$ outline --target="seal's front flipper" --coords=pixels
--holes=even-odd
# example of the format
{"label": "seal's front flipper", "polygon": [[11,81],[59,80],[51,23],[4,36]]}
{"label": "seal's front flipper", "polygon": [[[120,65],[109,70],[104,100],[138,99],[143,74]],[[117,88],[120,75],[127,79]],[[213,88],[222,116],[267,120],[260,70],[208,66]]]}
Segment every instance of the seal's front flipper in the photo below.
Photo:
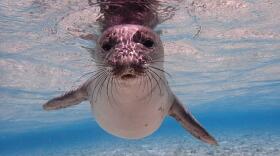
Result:
{"label": "seal's front flipper", "polygon": [[64,95],[54,98],[50,100],[42,106],[46,110],[52,110],[59,109],[74,105],[78,104],[85,100],[87,100],[88,94],[87,95],[87,90],[85,86],[83,86],[75,90],[73,90],[64,94]]}
{"label": "seal's front flipper", "polygon": [[192,135],[201,140],[207,143],[215,145],[218,145],[217,142],[196,120],[183,106],[177,98],[175,97],[174,101],[169,111],[169,115],[173,117],[182,124],[183,127],[189,131]]}

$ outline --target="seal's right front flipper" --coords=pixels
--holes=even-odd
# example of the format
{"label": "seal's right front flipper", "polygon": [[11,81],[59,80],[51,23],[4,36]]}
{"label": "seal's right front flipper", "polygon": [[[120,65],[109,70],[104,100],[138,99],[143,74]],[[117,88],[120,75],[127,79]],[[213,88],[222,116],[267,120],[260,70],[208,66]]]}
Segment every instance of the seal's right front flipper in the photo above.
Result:
{"label": "seal's right front flipper", "polygon": [[54,110],[63,108],[74,105],[81,103],[83,101],[87,100],[88,96],[86,87],[84,86],[81,87],[75,90],[68,92],[61,96],[53,98],[43,105],[44,110]]}
{"label": "seal's right front flipper", "polygon": [[216,140],[201,126],[191,114],[191,113],[187,111],[176,97],[175,97],[174,101],[169,111],[169,115],[173,117],[182,124],[183,127],[189,131],[192,135],[201,140],[207,143],[215,145],[218,145]]}

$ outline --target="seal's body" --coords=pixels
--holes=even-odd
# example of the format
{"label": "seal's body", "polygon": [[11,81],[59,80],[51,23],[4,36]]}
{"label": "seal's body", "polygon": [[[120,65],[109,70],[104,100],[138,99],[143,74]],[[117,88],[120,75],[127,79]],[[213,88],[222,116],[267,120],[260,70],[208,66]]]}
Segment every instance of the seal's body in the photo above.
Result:
{"label": "seal's body", "polygon": [[[77,89],[69,92],[62,96],[53,99],[49,101],[43,106],[45,110],[50,110],[62,108],[77,104],[85,100],[90,101],[94,116],[97,122],[103,129],[112,134],[120,137],[133,139],[142,138],[157,130],[166,116],[170,115],[180,122],[194,136],[210,144],[218,144],[215,140],[193,117],[183,106],[173,93],[168,85],[163,67],[164,57],[164,50],[159,36],[152,30],[152,26],[146,25],[140,25],[142,16],[137,16],[137,20],[127,20],[133,17],[121,17],[126,9],[136,8],[139,12],[135,14],[139,14],[146,9],[141,9],[141,5],[133,6],[135,4],[128,1],[125,3],[119,3],[120,16],[115,15],[110,18],[110,13],[104,14],[104,19],[109,25],[105,26],[102,34],[97,41],[95,52],[91,55],[96,61],[98,69],[96,73],[86,82]],[[116,3],[112,3],[114,7],[110,6],[106,0],[107,8],[112,8],[115,10]],[[152,17],[146,19],[157,19],[154,13]],[[114,25],[112,21],[117,21]],[[155,22],[145,22],[149,24]],[[152,8],[146,6],[143,8]],[[102,10],[103,5],[100,5]]]}
{"label": "seal's body", "polygon": [[[113,74],[113,76],[103,80],[103,85],[107,86],[99,90],[99,93],[93,92],[97,86],[97,82],[95,81],[90,83],[88,90],[93,113],[97,121],[102,128],[111,133],[120,137],[129,138],[142,138],[154,132],[161,124],[165,116],[167,115],[172,103],[174,100],[171,92],[166,80],[163,72],[159,72],[154,69],[163,69],[163,47],[159,36],[150,29],[138,25],[127,24],[114,26],[106,30],[100,38],[98,42],[97,50],[99,53],[96,53],[94,57],[99,59],[97,60],[105,60],[104,64],[110,68],[108,72]],[[110,83],[110,79],[114,78],[115,82]],[[105,67],[99,67],[100,71]],[[101,54],[99,51],[104,51]],[[111,48],[107,45],[110,44]]]}

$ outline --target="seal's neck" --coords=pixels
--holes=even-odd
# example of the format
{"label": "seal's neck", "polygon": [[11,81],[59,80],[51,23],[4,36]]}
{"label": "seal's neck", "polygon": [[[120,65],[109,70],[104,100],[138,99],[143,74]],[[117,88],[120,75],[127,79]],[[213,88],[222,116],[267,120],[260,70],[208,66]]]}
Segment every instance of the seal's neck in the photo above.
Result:
{"label": "seal's neck", "polygon": [[158,3],[156,0],[138,0],[134,1],[128,0],[99,0],[100,6],[100,11],[103,16],[98,19],[101,24],[103,28],[103,31],[110,27],[117,25],[128,24],[133,24],[140,25],[148,27],[152,29],[157,25],[158,21],[158,16],[156,11]]}

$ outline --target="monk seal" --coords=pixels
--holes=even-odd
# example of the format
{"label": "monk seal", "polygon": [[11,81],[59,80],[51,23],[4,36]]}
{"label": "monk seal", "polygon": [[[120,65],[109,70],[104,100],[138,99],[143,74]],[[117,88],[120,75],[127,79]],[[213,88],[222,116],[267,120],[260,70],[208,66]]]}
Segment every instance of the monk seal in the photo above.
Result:
{"label": "monk seal", "polygon": [[[169,115],[175,119],[194,136],[207,143],[217,145],[217,142],[197,121],[178,99],[171,90],[166,79],[163,66],[164,60],[164,49],[159,35],[153,31],[154,22],[144,22],[145,19],[156,20],[157,16],[144,18],[141,14],[146,13],[145,9],[153,7],[147,7],[141,3],[132,3],[128,1],[120,3],[115,7],[116,2],[111,4],[106,1],[106,8],[102,2],[101,6],[101,10],[107,9],[104,15],[103,20],[104,29],[98,39],[95,51],[92,55],[98,68],[95,74],[88,80],[78,88],[58,97],[52,99],[43,105],[44,110],[54,110],[78,104],[86,100],[90,101],[92,112],[98,124],[106,131],[111,134],[122,138],[137,139],[145,137],[151,134],[158,129],[166,116]],[[131,8],[134,8],[134,14],[123,14],[126,12],[131,12]],[[140,15],[137,20],[133,20],[135,15]],[[110,11],[114,11],[115,15],[111,15]],[[151,4],[150,0],[147,5]]]}

